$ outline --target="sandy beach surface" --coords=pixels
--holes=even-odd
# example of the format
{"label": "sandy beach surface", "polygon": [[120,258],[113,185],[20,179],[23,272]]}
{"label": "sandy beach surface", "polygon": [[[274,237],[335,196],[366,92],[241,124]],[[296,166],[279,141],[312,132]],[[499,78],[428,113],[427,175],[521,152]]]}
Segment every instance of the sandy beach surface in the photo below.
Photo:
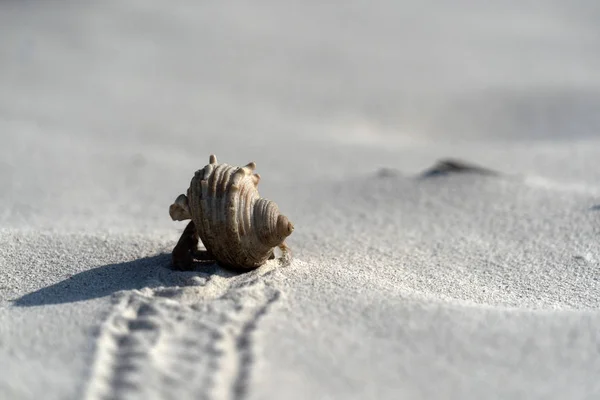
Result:
{"label": "sandy beach surface", "polygon": [[[410,2],[406,1],[303,3],[267,1],[241,4],[110,0],[98,2],[0,2],[0,399],[600,399],[600,72],[600,8],[595,1]],[[186,224],[170,220],[167,208],[214,152],[221,161],[240,166],[255,160],[261,175],[260,195],[275,201],[296,226],[288,242],[294,255],[289,265],[276,260],[242,275],[210,263],[185,273],[170,269],[170,253]]]}

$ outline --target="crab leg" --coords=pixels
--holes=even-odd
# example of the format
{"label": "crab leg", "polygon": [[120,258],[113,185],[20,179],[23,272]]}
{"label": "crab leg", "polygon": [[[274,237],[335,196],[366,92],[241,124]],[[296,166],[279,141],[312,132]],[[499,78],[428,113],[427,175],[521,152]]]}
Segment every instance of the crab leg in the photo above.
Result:
{"label": "crab leg", "polygon": [[199,237],[194,222],[190,221],[184,230],[179,240],[172,253],[172,264],[174,269],[181,270],[189,270],[193,268],[193,254],[197,249],[199,241]]}

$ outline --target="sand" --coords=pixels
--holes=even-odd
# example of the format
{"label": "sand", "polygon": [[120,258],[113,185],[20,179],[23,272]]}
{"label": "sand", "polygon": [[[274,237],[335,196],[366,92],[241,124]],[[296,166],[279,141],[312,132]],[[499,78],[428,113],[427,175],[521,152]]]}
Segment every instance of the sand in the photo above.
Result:
{"label": "sand", "polygon": [[[3,2],[0,6],[0,394],[1,399],[565,399],[584,399],[600,397],[600,251],[598,245],[600,214],[600,72],[598,8],[594,2],[500,2],[496,4],[424,2],[360,2],[333,5],[268,2],[244,5],[111,1],[88,5],[64,1],[55,3]],[[276,260],[242,275],[212,264],[181,272],[170,270],[170,253],[186,223],[169,219],[168,207],[212,153],[231,165],[257,162],[262,196],[275,200],[297,227],[288,242],[294,254],[289,265]],[[447,169],[439,160],[453,160],[475,168]]]}

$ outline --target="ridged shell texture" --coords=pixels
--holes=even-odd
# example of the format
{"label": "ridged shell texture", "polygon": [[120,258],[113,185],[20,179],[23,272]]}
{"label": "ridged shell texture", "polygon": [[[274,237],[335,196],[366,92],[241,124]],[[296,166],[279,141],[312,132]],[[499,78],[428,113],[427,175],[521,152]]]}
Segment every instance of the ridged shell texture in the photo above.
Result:
{"label": "ridged shell texture", "polygon": [[[257,165],[252,162],[243,167],[239,167],[217,163],[216,156],[211,155],[208,165],[197,171],[191,181],[186,200],[182,195],[175,201],[187,210],[196,227],[199,237],[206,248],[219,263],[237,267],[256,267],[263,264],[272,256],[274,247],[286,248],[284,241],[293,232],[293,226],[286,216],[280,214],[278,207],[274,202],[260,197],[257,187],[261,176],[253,173]],[[178,215],[171,210],[172,219],[185,219]]]}

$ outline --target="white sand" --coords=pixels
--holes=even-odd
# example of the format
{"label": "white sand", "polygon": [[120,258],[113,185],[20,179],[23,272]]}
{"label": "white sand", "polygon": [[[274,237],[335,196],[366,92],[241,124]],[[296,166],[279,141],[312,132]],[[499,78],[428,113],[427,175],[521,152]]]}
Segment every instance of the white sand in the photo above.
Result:
{"label": "white sand", "polygon": [[[600,10],[594,1],[498,2],[494,7],[473,2],[404,2],[360,2],[330,5],[265,2],[234,7],[187,2],[178,6],[156,1],[106,1],[93,6],[72,2],[1,2],[0,9],[0,399],[399,399],[584,399],[600,397],[600,241],[600,54],[598,50]],[[170,221],[167,208],[212,153],[232,165],[255,160],[262,177],[261,194],[276,201],[297,227],[289,241],[295,259],[289,267],[273,263],[239,276],[212,264],[187,273],[169,270],[169,254],[185,224]],[[499,172],[498,176],[473,173],[426,177],[420,174],[445,157],[465,160]]]}

